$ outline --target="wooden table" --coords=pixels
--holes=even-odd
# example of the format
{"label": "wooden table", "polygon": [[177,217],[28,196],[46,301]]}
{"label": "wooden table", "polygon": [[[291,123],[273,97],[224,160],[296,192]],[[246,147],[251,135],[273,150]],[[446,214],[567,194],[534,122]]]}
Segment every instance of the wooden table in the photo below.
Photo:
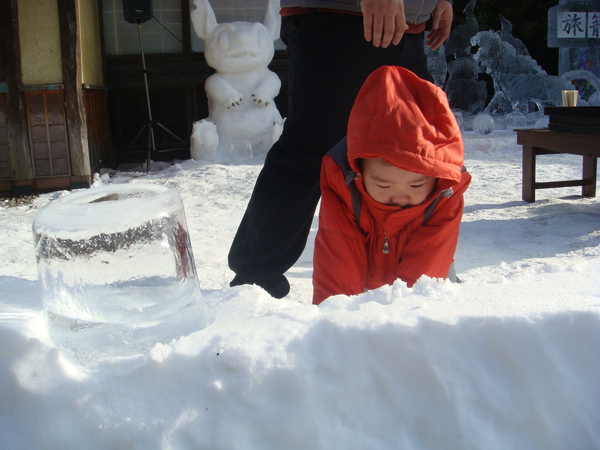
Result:
{"label": "wooden table", "polygon": [[[517,143],[523,146],[522,161],[522,200],[529,202],[535,202],[535,189],[558,188],[576,186],[582,186],[582,196],[596,197],[597,159],[600,155],[600,135],[578,134],[553,131],[546,129],[519,129],[517,133]],[[546,154],[566,154],[579,155],[583,156],[582,179],[576,180],[545,182],[536,182],[536,156]]]}

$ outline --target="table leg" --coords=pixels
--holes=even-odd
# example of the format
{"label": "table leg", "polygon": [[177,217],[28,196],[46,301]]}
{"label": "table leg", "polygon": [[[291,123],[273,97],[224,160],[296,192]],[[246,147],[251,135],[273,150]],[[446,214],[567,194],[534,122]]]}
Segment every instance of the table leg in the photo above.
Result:
{"label": "table leg", "polygon": [[535,202],[535,190],[534,186],[535,182],[536,162],[536,153],[534,148],[530,146],[523,146],[522,157],[522,200],[529,202]]}
{"label": "table leg", "polygon": [[589,155],[583,155],[583,163],[582,180],[583,178],[582,194],[583,196],[592,197],[596,196],[597,163],[597,157]]}

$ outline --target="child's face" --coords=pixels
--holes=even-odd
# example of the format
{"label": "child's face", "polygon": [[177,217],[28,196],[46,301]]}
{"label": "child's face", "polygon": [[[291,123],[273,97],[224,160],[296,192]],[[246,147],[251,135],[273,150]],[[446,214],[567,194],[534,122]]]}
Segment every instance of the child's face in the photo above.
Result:
{"label": "child's face", "polygon": [[423,175],[401,169],[389,164],[381,158],[374,159],[365,159],[361,161],[361,168],[364,188],[371,197],[376,201],[384,205],[404,207],[421,204],[429,196],[435,187],[436,182],[436,178]]}

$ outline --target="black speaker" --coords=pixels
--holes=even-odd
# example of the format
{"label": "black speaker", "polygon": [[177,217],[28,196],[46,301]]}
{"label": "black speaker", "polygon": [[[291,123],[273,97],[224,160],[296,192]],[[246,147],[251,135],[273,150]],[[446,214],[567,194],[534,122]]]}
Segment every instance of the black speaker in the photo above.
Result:
{"label": "black speaker", "polygon": [[123,5],[124,17],[127,22],[132,23],[142,23],[147,21],[153,18],[153,13],[151,0],[123,0]]}

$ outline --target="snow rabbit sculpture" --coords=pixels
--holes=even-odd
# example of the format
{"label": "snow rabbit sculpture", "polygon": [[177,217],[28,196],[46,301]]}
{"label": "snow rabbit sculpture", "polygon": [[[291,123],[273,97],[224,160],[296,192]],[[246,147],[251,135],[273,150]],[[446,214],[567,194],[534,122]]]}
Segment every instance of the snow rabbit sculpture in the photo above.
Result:
{"label": "snow rabbit sculpture", "polygon": [[205,119],[194,123],[191,139],[191,155],[193,159],[225,161],[229,159],[229,149],[232,142],[240,140],[250,140],[255,155],[267,152],[280,135],[282,130],[282,118],[275,105],[274,99],[279,93],[281,82],[277,75],[267,68],[274,55],[274,41],[278,39],[280,25],[279,0],[269,0],[263,22],[235,22],[218,24],[213,9],[207,0],[194,0],[195,10],[191,12],[191,19],[195,33],[205,42],[205,58],[209,66],[217,71],[206,80],[205,88],[208,100],[209,116]]}

